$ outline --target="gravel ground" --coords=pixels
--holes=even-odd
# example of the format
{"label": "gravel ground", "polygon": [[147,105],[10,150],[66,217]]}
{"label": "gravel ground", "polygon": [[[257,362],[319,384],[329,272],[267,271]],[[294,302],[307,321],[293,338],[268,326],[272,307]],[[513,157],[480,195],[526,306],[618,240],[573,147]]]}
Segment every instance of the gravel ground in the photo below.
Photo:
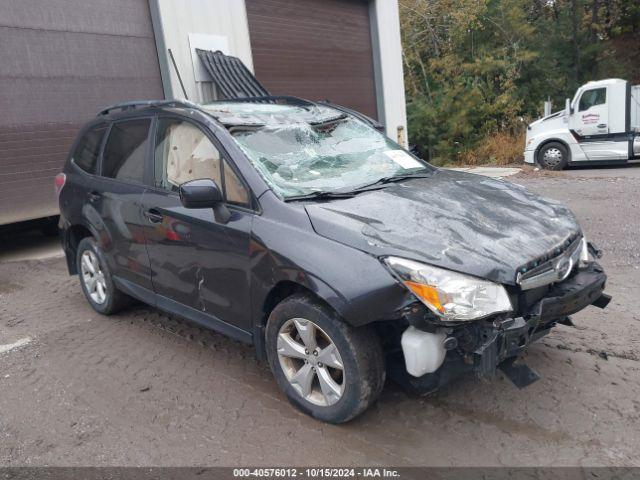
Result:
{"label": "gravel ground", "polygon": [[0,355],[0,465],[106,465],[167,466],[190,465],[484,465],[609,465],[640,466],[640,301],[636,289],[639,283],[640,169],[605,169],[602,175],[577,171],[548,175],[524,172],[508,179],[568,203],[580,219],[588,237],[606,252],[602,261],[610,277],[607,291],[615,297],[606,311],[591,307],[574,316],[575,328],[561,326],[529,350],[528,362],[543,378],[525,390],[518,390],[501,376],[489,382],[466,378],[432,397],[416,399],[389,382],[379,402],[359,419],[342,427],[322,424],[296,412],[279,392],[267,367],[255,361],[252,349],[140,305],[110,319],[94,313],[84,299],[76,277],[68,277],[63,258],[0,263],[0,345],[29,342]]}

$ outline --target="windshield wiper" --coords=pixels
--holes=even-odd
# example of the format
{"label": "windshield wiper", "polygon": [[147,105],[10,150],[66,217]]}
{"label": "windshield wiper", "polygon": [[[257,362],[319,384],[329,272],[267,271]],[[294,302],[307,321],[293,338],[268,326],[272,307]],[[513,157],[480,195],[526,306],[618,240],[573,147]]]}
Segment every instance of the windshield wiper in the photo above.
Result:
{"label": "windshield wiper", "polygon": [[358,192],[361,191],[365,191],[373,187],[374,187],[386,184],[398,182],[409,179],[422,178],[427,178],[431,176],[434,172],[426,170],[428,171],[413,172],[413,173],[398,175],[383,177],[372,183],[366,184],[356,188],[352,191]]}
{"label": "windshield wiper", "polygon": [[286,197],[284,200],[288,202],[290,201],[311,200],[334,199],[342,199],[351,198],[355,196],[357,192],[346,191],[348,192],[332,191],[319,191],[308,194]]}
{"label": "windshield wiper", "polygon": [[390,183],[397,182],[408,179],[423,178],[427,178],[431,176],[433,172],[428,170],[406,174],[384,177],[372,183],[367,184],[347,190],[323,191],[314,192],[309,194],[293,196],[285,198],[285,201],[312,200],[352,198],[359,193],[382,188],[382,185]]}

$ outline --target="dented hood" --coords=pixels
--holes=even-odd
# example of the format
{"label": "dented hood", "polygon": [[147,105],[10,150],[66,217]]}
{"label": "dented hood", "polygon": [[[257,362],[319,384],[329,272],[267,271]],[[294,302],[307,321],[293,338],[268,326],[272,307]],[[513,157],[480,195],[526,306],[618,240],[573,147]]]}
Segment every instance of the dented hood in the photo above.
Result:
{"label": "dented hood", "polygon": [[306,209],[314,228],[319,235],[376,255],[396,255],[506,284],[514,284],[518,268],[557,247],[581,229],[570,209],[558,202],[540,197],[513,183],[470,174],[446,170],[436,170],[430,177],[410,180],[387,185],[382,189],[362,193],[352,198],[321,203],[306,204]]}

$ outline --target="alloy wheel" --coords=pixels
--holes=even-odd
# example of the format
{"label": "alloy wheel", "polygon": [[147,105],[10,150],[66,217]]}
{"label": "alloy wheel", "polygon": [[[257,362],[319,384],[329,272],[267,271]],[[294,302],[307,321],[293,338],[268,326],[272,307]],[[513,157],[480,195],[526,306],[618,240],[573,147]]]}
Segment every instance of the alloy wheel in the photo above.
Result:
{"label": "alloy wheel", "polygon": [[90,250],[85,250],[81,256],[81,268],[82,280],[86,289],[86,290],[93,301],[98,304],[102,304],[106,301],[107,295],[105,277],[100,265],[100,262],[96,254]]}
{"label": "alloy wheel", "polygon": [[281,368],[290,384],[299,395],[311,403],[321,406],[329,406],[338,402],[344,393],[345,383],[344,365],[340,354],[336,345],[326,332],[310,320],[299,318],[295,318],[286,321],[279,330],[277,341],[277,352]]}

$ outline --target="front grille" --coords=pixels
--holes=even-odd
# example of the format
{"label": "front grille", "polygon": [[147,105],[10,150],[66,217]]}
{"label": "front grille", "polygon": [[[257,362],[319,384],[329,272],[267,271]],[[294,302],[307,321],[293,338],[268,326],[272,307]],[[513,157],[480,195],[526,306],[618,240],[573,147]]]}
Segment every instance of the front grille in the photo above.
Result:
{"label": "front grille", "polygon": [[524,290],[531,289],[561,281],[568,277],[572,270],[579,262],[583,238],[579,233],[568,238],[561,246],[557,247],[549,253],[533,261],[518,269],[516,282]]}

